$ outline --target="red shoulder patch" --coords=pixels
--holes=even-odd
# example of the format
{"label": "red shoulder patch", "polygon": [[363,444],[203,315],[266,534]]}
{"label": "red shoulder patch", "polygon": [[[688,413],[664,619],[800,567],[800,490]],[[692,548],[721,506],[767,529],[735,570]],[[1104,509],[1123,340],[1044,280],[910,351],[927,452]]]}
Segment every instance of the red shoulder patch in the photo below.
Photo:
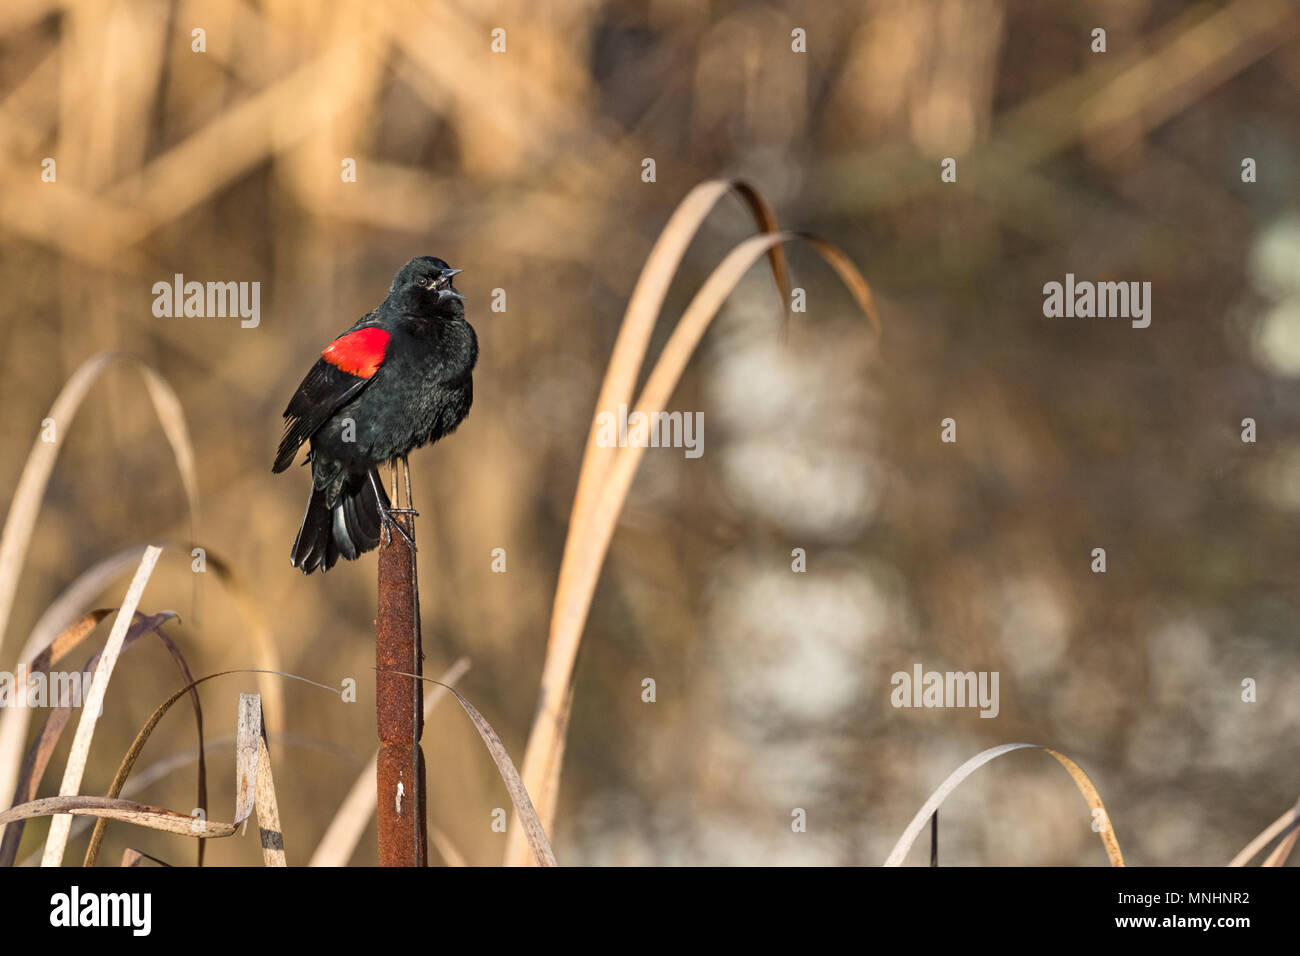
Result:
{"label": "red shoulder patch", "polygon": [[350,374],[367,379],[373,376],[382,363],[391,337],[387,331],[373,327],[358,330],[340,337],[321,352],[324,361]]}

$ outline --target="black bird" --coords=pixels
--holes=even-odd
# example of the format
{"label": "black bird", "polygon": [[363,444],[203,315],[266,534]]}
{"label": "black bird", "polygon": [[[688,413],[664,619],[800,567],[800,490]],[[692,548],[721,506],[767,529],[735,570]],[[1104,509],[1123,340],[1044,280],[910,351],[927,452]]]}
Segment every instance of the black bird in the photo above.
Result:
{"label": "black bird", "polygon": [[285,429],[272,470],[277,473],[289,467],[303,442],[309,442],[313,492],[291,553],[292,564],[306,573],[332,568],[340,556],[350,560],[376,547],[393,530],[408,537],[391,516],[393,511],[377,466],[405,458],[414,449],[433,442],[455,430],[468,414],[472,400],[472,373],[477,357],[477,337],[465,318],[462,296],[451,283],[459,272],[440,259],[426,256],[410,260],[397,272],[385,301],[325,348],[284,411]]}

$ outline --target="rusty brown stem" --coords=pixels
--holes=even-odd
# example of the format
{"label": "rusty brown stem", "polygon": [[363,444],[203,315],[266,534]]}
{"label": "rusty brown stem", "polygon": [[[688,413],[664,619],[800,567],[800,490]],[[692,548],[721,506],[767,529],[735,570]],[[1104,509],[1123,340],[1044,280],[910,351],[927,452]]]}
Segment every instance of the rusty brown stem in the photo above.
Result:
{"label": "rusty brown stem", "polygon": [[[378,561],[378,601],[376,625],[376,698],[379,747],[376,767],[377,789],[378,854],[380,866],[426,866],[425,767],[420,742],[423,730],[423,681],[391,673],[396,670],[422,675],[422,659],[416,554],[401,534],[393,532],[380,547]],[[414,542],[414,513],[393,516]],[[400,505],[398,495],[393,496],[394,507],[411,508],[409,485],[406,503]]]}

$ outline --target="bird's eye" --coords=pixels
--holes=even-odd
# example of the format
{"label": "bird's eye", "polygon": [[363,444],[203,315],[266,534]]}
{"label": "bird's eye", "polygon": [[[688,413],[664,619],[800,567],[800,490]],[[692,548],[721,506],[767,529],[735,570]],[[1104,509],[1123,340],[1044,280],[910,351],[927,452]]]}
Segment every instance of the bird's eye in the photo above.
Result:
{"label": "bird's eye", "polygon": [[424,288],[430,286],[430,280],[426,277],[420,277],[417,281],[417,286]]}

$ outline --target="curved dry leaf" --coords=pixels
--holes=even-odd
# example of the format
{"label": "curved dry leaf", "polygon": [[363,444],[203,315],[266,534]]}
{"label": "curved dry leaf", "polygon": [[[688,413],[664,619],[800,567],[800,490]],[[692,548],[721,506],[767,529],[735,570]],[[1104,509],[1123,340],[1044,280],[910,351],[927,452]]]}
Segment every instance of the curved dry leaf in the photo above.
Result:
{"label": "curved dry leaf", "polygon": [[[259,688],[270,705],[267,723],[272,734],[277,735],[285,712],[283,690],[271,677],[281,672],[278,650],[266,618],[251,598],[241,580],[220,556],[209,552],[206,557],[208,564],[225,587],[248,624],[257,661],[263,672],[258,675]],[[28,658],[51,646],[52,635],[127,567],[137,566],[145,550],[143,546],[125,550],[98,562],[69,585],[44,612],[30,635],[19,660]],[[23,764],[23,746],[31,719],[31,711],[26,708],[0,708],[0,794],[17,793],[20,769]],[[206,805],[205,767],[200,766],[199,805]],[[201,740],[202,734],[201,710],[195,710]],[[70,626],[55,640],[66,640]],[[168,644],[174,658],[179,654],[174,645]],[[201,842],[198,851],[201,865],[203,850]],[[5,855],[0,849],[0,866]],[[182,675],[188,675],[187,668],[182,667]],[[159,632],[165,643],[170,640]],[[184,661],[178,657],[178,666]]]}
{"label": "curved dry leaf", "polygon": [[[75,795],[44,798],[27,802],[0,813],[0,825],[41,816],[86,815],[123,821],[153,829],[204,839],[232,836],[253,812],[259,769],[256,755],[262,740],[259,705],[257,722],[240,720],[235,749],[241,755],[253,750],[254,760],[237,758],[236,804],[239,811],[232,823],[217,822],[120,798]],[[264,673],[255,669],[233,669],[203,676],[181,688],[156,709],[138,735],[124,761],[129,767],[135,761],[152,731],[171,706],[199,685],[219,677],[240,673]],[[294,674],[282,673],[278,676],[296,680],[339,694],[339,690]]]}
{"label": "curved dry leaf", "polygon": [[[3,707],[0,711],[0,800],[13,795],[12,804],[30,798],[21,794],[24,788],[22,781],[31,775],[33,768],[24,763],[23,748],[32,715],[31,708]],[[84,614],[70,624],[50,642],[35,651],[26,649],[14,672],[21,672],[23,659],[31,659],[26,672],[48,669],[89,635],[103,618],[112,613],[112,609],[100,609]],[[13,862],[6,863],[2,840],[0,840],[0,867]],[[7,829],[0,826],[0,839]]]}
{"label": "curved dry leaf", "polygon": [[[341,690],[297,675],[285,672],[269,672],[259,669],[231,669],[210,674],[192,681],[175,692],[155,709],[137,735],[120,764],[114,786],[123,786],[156,726],[176,702],[202,684],[213,679],[234,674],[261,674],[272,673],[278,676],[303,682],[341,696]],[[251,813],[251,803],[244,804],[254,798],[253,779],[256,769],[256,749],[241,726],[236,742],[237,764],[237,802],[236,825],[241,824]]]}
{"label": "curved dry leaf", "polygon": [[26,461],[0,536],[0,647],[2,651],[18,581],[47,485],[64,438],[89,389],[108,366],[116,362],[131,364],[141,370],[149,394],[180,471],[189,504],[191,531],[197,524],[198,496],[194,454],[180,403],[171,387],[147,365],[132,356],[107,352],[95,355],[82,364],[66,382],[46,416],[56,423],[54,441],[47,442],[37,435]]}
{"label": "curved dry leaf", "polygon": [[800,232],[797,237],[813,246],[827,263],[832,267],[870,321],[878,339],[883,335],[883,328],[869,284],[856,265],[839,247],[818,236]]}
{"label": "curved dry leaf", "polygon": [[191,836],[218,838],[233,835],[242,821],[235,823],[214,822],[125,799],[88,796],[56,796],[30,801],[0,813],[0,824],[42,816],[85,815],[110,818],[158,830]]}
{"label": "curved dry leaf", "polygon": [[475,707],[456,689],[431,678],[405,672],[385,670],[386,673],[417,679],[443,687],[455,697],[470,718],[498,768],[515,810],[517,819],[521,822],[527,842],[539,866],[556,866],[557,863],[542,824],[536,812],[526,787],[499,737],[489,723]]}
{"label": "curved dry leaf", "polygon": [[[1289,852],[1288,838],[1293,844],[1295,834],[1300,831],[1300,803],[1296,804],[1252,840],[1228,863],[1230,867],[1243,867],[1268,845],[1274,838],[1282,837],[1278,850],[1286,845]],[[1279,866],[1285,861],[1285,856],[1280,856],[1277,862],[1264,864]]]}
{"label": "curved dry leaf", "polygon": [[529,845],[539,866],[555,867],[557,863],[543,827],[521,778],[498,736],[488,722],[466,698],[453,688],[447,689],[456,697],[474,724],[496,764],[506,786],[518,819],[522,825]]}
{"label": "curved dry leaf", "polygon": [[[76,616],[124,572],[137,566],[144,552],[144,545],[122,551],[99,561],[81,574],[56,597],[39,618],[17,659],[17,663],[32,659],[64,637],[74,625]],[[19,769],[23,759],[23,749],[32,716],[27,708],[0,708],[0,796],[15,792]]]}
{"label": "curved dry leaf", "polygon": [[[208,805],[206,779],[206,761],[204,753],[204,734],[201,702],[196,688],[191,688],[190,695],[195,717],[198,744],[197,759],[197,807],[206,811]],[[164,632],[155,626],[154,630],[168,651],[187,685],[193,683],[194,679],[187,662],[178,647]],[[95,825],[83,863],[87,867],[94,865],[107,824],[107,820],[101,819]],[[120,764],[107,796],[112,797],[119,796],[129,770]],[[197,865],[201,867],[204,861],[205,841],[200,839],[197,846]]]}
{"label": "curved dry leaf", "polygon": [[[90,748],[111,677],[141,597],[162,550],[151,545],[146,550],[116,618],[85,698],[60,787],[60,796],[70,797],[78,793],[88,758]],[[56,866],[61,863],[71,825],[71,816],[57,815],[51,820],[42,866]]]}
{"label": "curved dry leaf", "polygon": [[[559,574],[542,681],[541,701],[556,701],[555,707],[539,707],[525,752],[524,775],[536,782],[543,807],[553,806],[558,785],[556,768],[561,761],[568,716],[567,699],[560,690],[569,684],[580,638],[556,626],[575,571],[573,556],[574,543],[586,538],[589,515],[597,500],[597,492],[613,460],[611,449],[601,448],[596,440],[599,411],[629,403],[657,318],[683,256],[709,213],[723,196],[733,189],[749,208],[761,232],[773,232],[778,226],[773,210],[757,190],[742,180],[712,179],[696,185],[676,207],[648,255],[628,303],[599,394],[584,451]],[[779,244],[769,248],[769,259],[784,302],[789,300],[789,283],[784,251]],[[513,829],[507,839],[507,858],[522,858],[523,846]]]}
{"label": "curved dry leaf", "polygon": [[[759,192],[743,180],[714,179],[703,182],[692,189],[673,212],[648,255],[628,303],[596,405],[597,412],[629,402],[656,322],[669,288],[687,248],[718,201],[733,189],[748,206],[761,232],[774,232],[778,226],[775,214]],[[580,472],[571,526],[580,525],[587,490],[601,479],[606,466],[599,459],[609,460],[596,441],[596,427],[594,417]],[[789,298],[789,283],[783,248],[774,245],[769,254],[773,273],[784,300]]]}
{"label": "curved dry leaf", "polygon": [[1036,744],[1014,743],[989,748],[966,761],[944,780],[915,815],[884,863],[887,868],[901,866],[916,839],[932,816],[951,793],[978,768],[1007,753],[1023,749],[1042,750],[1053,756],[1069,773],[1092,810],[1101,812],[1105,825],[1098,831],[1112,866],[1125,866],[1111,822],[1098,793],[1086,773],[1067,757],[1056,751]]}
{"label": "curved dry leaf", "polygon": [[[98,608],[86,612],[56,635],[54,639],[35,655],[29,657],[26,669],[28,673],[50,669],[84,641],[104,618],[116,612],[118,608]],[[143,548],[135,562],[138,566],[139,559],[143,554]],[[176,617],[169,612],[165,612],[171,617]]]}
{"label": "curved dry leaf", "polygon": [[1284,833],[1283,837],[1261,864],[1262,867],[1271,868],[1284,866],[1290,855],[1300,834],[1300,822],[1288,828]]}
{"label": "curved dry leaf", "polygon": [[[630,446],[607,450],[613,461],[598,481],[588,482],[586,493],[580,477],[579,494],[586,494],[581,511],[576,499],[554,605],[538,710],[525,754],[524,770],[529,789],[538,794],[540,819],[545,827],[553,823],[572,693],[572,674],[585,623],[614,530],[645,448]],[[713,271],[682,314],[646,382],[634,410],[648,416],[664,409],[710,323],[735,286],[760,256],[794,239],[805,239],[834,268],[874,324],[879,322],[868,283],[851,261],[837,247],[821,238],[771,231],[739,242]],[[506,849],[506,862],[525,864],[518,838],[512,834]]]}
{"label": "curved dry leaf", "polygon": [[[177,771],[197,762],[199,748],[191,747],[161,758],[134,772],[117,796],[134,800],[151,785]],[[354,756],[329,741],[302,734],[273,735],[268,733],[268,745],[272,741],[285,747],[305,748],[319,754],[342,760]],[[209,759],[215,751],[234,751],[237,738],[233,734],[205,740],[204,750]],[[74,839],[91,829],[96,818],[86,817],[74,817],[70,839]],[[13,865],[24,867],[38,865],[42,851],[38,849]],[[15,830],[24,824],[20,821],[9,826]]]}
{"label": "curved dry leaf", "polygon": [[[11,806],[34,799],[54,750],[73,714],[73,706],[54,706],[20,766]],[[29,673],[35,671],[39,660],[42,671],[54,665],[92,631],[86,628],[87,621],[99,619],[113,610],[101,610],[88,613],[61,635],[57,642],[39,656],[28,669]],[[123,651],[147,633],[155,633],[166,642],[170,641],[159,629],[165,622],[177,618],[173,612],[165,611],[148,617],[138,611],[123,643]],[[8,827],[0,826],[4,838],[0,842],[0,867],[13,865],[25,825],[21,821]],[[93,675],[98,666],[102,652],[96,651],[81,667],[79,673]],[[55,647],[61,645],[59,652],[54,654]]]}

